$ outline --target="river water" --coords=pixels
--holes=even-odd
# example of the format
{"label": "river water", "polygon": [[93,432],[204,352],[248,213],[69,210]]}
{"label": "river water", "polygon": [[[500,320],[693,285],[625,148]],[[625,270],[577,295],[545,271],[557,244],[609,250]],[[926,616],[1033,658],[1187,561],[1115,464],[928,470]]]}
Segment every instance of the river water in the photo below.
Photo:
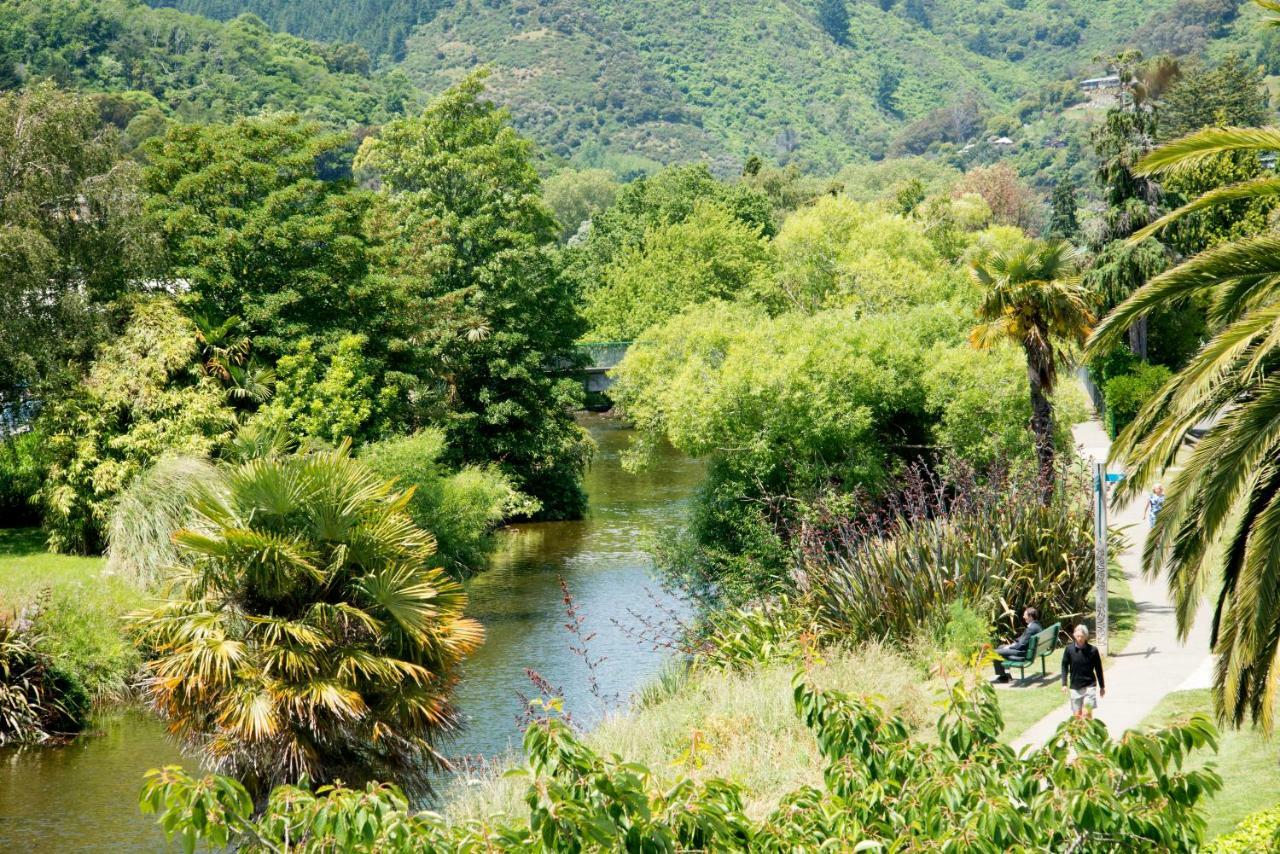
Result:
{"label": "river water", "polygon": [[[661,620],[665,610],[682,607],[659,589],[646,546],[656,530],[679,524],[689,497],[702,477],[702,466],[667,449],[646,472],[634,476],[621,470],[620,457],[631,432],[604,416],[582,417],[599,449],[585,482],[590,501],[586,520],[518,525],[502,531],[490,569],[469,582],[470,612],[486,625],[486,643],[468,665],[457,699],[468,726],[443,749],[447,755],[496,757],[519,745],[522,694],[538,696],[525,671],[534,670],[553,686],[574,718],[589,725],[611,703],[619,703],[661,669],[664,656],[634,638],[642,619]],[[165,764],[182,764],[194,771],[197,762],[181,756],[155,719],[133,712],[96,721],[89,734],[62,748],[0,752],[0,852],[129,851],[164,850],[153,817],[140,815],[136,802],[144,771]],[[570,647],[582,645],[568,630],[561,578],[581,619],[588,659],[599,662],[593,669]]]}

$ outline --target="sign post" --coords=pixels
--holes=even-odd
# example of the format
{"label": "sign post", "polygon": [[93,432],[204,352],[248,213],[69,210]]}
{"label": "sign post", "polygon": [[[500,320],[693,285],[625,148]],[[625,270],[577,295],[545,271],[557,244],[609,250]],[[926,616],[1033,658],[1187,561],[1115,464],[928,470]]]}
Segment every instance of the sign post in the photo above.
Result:
{"label": "sign post", "polygon": [[1096,587],[1096,624],[1095,629],[1096,645],[1102,655],[1106,656],[1109,652],[1108,577],[1107,533],[1107,484],[1109,479],[1107,475],[1105,462],[1094,462],[1093,467],[1095,559]]}

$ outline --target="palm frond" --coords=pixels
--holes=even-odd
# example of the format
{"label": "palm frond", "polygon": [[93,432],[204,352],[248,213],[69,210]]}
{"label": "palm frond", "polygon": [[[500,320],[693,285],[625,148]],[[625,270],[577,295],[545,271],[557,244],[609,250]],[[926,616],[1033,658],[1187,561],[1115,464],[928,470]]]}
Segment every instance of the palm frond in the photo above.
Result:
{"label": "palm frond", "polygon": [[1135,174],[1142,176],[1173,174],[1190,171],[1223,154],[1240,151],[1269,151],[1280,150],[1280,128],[1250,128],[1228,127],[1224,128],[1206,128],[1163,145],[1144,156],[1135,167]]}
{"label": "palm frond", "polygon": [[1246,200],[1260,200],[1280,196],[1280,177],[1272,176],[1265,176],[1212,190],[1170,212],[1163,215],[1145,227],[1135,232],[1127,241],[1131,244],[1136,244],[1150,237],[1170,224],[1190,214],[1231,202]]}

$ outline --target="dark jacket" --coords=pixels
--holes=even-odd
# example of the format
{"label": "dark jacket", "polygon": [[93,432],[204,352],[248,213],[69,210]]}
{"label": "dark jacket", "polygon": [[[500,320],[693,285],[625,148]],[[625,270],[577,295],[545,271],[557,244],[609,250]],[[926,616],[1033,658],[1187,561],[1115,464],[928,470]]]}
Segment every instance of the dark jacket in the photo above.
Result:
{"label": "dark jacket", "polygon": [[1008,647],[1024,653],[1029,646],[1032,638],[1042,631],[1042,627],[1038,621],[1032,620],[1026,627],[1025,631]]}
{"label": "dark jacket", "polygon": [[1062,681],[1065,686],[1070,676],[1070,688],[1079,690],[1096,685],[1101,688],[1105,688],[1100,652],[1088,642],[1082,647],[1077,647],[1074,640],[1064,648],[1062,663]]}

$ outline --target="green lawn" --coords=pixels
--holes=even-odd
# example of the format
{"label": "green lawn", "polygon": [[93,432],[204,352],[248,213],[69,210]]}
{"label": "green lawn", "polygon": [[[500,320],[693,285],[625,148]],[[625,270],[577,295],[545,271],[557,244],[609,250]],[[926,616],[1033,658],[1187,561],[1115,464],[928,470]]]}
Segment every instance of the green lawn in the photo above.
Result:
{"label": "green lawn", "polygon": [[46,551],[43,534],[36,528],[0,529],[0,609],[11,610],[27,604],[41,589],[98,581],[102,576],[104,561],[99,557],[82,557],[53,554]]}
{"label": "green lawn", "polygon": [[[1218,756],[1207,756],[1224,780],[1224,789],[1208,804],[1209,839],[1228,832],[1246,815],[1280,802],[1280,742],[1265,737],[1260,731],[1246,728],[1239,730],[1223,730]],[[1209,689],[1177,692],[1167,695],[1144,721],[1144,725],[1153,726],[1163,724],[1198,711],[1212,714],[1212,702]]]}
{"label": "green lawn", "polygon": [[1015,683],[1012,687],[998,689],[997,694],[1005,724],[1001,740],[1009,741],[1021,734],[1059,705],[1065,704],[1066,699],[1060,689],[1056,671],[1058,660],[1056,656],[1050,656],[1050,675],[1047,681],[1032,681],[1025,685]]}
{"label": "green lawn", "polygon": [[1123,572],[1118,565],[1113,564],[1110,573],[1108,602],[1110,631],[1109,652],[1113,655],[1123,652],[1131,640],[1136,627],[1137,613],[1131,588]]}
{"label": "green lawn", "polygon": [[138,652],[122,632],[122,616],[140,606],[144,595],[122,578],[105,575],[103,558],[51,554],[45,550],[43,537],[36,528],[0,529],[0,618],[28,606],[42,591],[49,591],[37,617],[41,648],[68,669],[98,702],[114,702],[127,697],[127,681],[139,664]]}

